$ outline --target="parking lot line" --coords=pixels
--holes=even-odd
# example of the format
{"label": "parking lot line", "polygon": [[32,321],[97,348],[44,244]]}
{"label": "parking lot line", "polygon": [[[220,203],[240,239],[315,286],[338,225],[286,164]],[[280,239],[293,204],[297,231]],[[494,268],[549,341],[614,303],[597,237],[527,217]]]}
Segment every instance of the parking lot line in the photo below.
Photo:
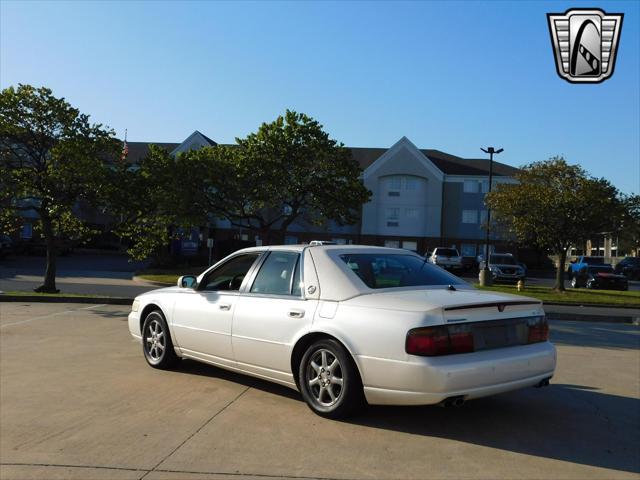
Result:
{"label": "parking lot line", "polygon": [[97,305],[92,305],[87,307],[83,307],[50,314],[47,315],[34,317],[16,322],[5,324],[0,326],[0,329],[7,327],[12,326],[23,324],[36,320],[40,320],[56,316],[63,315],[71,313],[82,310],[88,310],[105,306],[107,304],[99,304]]}

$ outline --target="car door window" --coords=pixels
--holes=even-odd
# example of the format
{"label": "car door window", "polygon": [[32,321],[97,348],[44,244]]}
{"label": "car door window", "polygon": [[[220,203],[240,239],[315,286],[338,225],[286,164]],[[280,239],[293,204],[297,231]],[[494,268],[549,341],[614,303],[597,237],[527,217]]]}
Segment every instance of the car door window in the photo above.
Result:
{"label": "car door window", "polygon": [[245,277],[259,256],[259,253],[240,255],[231,259],[208,274],[204,279],[199,290],[208,291],[238,291]]}
{"label": "car door window", "polygon": [[[260,269],[251,288],[251,293],[278,295],[295,295],[300,296],[300,277],[299,270],[296,268],[299,262],[299,254],[294,252],[272,251],[269,255]],[[297,281],[297,285],[293,284]]]}

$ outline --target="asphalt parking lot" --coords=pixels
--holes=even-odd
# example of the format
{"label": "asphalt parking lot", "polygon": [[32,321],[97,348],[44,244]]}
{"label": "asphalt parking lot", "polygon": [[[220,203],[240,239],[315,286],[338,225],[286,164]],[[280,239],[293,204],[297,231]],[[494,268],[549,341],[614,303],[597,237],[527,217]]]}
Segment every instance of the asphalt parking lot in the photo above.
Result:
{"label": "asphalt parking lot", "polygon": [[363,479],[471,479],[504,478],[603,479],[640,477],[640,327],[634,325],[578,322],[552,322],[552,337],[558,348],[558,370],[549,388],[524,390],[466,403],[462,408],[416,407],[373,407],[347,422],[328,421],[312,414],[295,391],[186,360],[177,371],[164,372],[151,369],[145,363],[138,344],[129,337],[126,322],[128,307],[99,305],[0,303],[0,478],[164,479],[293,478]]}

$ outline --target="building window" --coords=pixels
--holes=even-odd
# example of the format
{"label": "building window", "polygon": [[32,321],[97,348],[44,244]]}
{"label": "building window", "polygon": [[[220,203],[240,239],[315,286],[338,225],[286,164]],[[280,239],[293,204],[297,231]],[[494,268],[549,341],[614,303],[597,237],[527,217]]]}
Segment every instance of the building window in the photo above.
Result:
{"label": "building window", "polygon": [[489,184],[488,180],[484,180],[480,182],[480,187],[481,193],[487,193]]}
{"label": "building window", "polygon": [[390,248],[399,248],[400,246],[400,242],[397,240],[385,240],[384,242],[384,246]]}
{"label": "building window", "polygon": [[416,208],[406,208],[405,210],[405,214],[406,218],[411,219],[419,218],[418,217],[418,209]]}
{"label": "building window", "polygon": [[466,257],[475,257],[476,255],[476,245],[474,244],[467,244],[463,243],[461,246],[461,256]]}
{"label": "building window", "polygon": [[295,236],[285,236],[285,242],[283,242],[287,245],[293,245],[298,244],[298,238]]}
{"label": "building window", "polygon": [[399,213],[400,209],[398,208],[387,208],[386,211],[386,218],[387,226],[390,227],[398,227],[399,225]]}
{"label": "building window", "polygon": [[466,193],[478,193],[479,191],[479,182],[476,180],[464,180],[464,184],[463,191]]}
{"label": "building window", "polygon": [[408,176],[409,177],[405,177],[405,187],[407,191],[414,191],[418,189],[418,180],[416,177]]}
{"label": "building window", "polygon": [[32,224],[28,223],[26,223],[21,226],[20,234],[20,238],[23,239],[31,239],[33,234],[33,228]]}
{"label": "building window", "polygon": [[486,225],[487,223],[488,217],[487,210],[480,210],[480,223]]}
{"label": "building window", "polygon": [[401,188],[401,181],[402,177],[400,176],[390,176],[388,180],[388,187],[390,191],[399,191]]}
{"label": "building window", "polygon": [[476,210],[463,210],[462,213],[462,223],[469,224],[474,224],[478,222],[478,211]]}
{"label": "building window", "polygon": [[389,191],[388,194],[388,196],[393,197],[398,197],[400,196],[400,192],[398,191]]}
{"label": "building window", "polygon": [[405,249],[413,251],[417,251],[417,242],[415,241],[403,241],[402,244],[402,248]]}

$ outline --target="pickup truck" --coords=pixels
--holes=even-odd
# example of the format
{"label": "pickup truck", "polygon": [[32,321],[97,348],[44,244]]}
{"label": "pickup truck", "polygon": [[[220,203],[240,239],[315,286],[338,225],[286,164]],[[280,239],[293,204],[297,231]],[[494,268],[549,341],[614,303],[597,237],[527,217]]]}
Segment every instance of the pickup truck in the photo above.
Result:
{"label": "pickup truck", "polygon": [[462,259],[457,249],[445,247],[436,247],[433,251],[427,258],[427,261],[446,269],[462,269]]}
{"label": "pickup truck", "polygon": [[579,256],[576,260],[571,262],[567,269],[567,273],[570,280],[576,276],[581,270],[588,269],[589,266],[612,266],[604,263],[604,257],[590,256]]}

